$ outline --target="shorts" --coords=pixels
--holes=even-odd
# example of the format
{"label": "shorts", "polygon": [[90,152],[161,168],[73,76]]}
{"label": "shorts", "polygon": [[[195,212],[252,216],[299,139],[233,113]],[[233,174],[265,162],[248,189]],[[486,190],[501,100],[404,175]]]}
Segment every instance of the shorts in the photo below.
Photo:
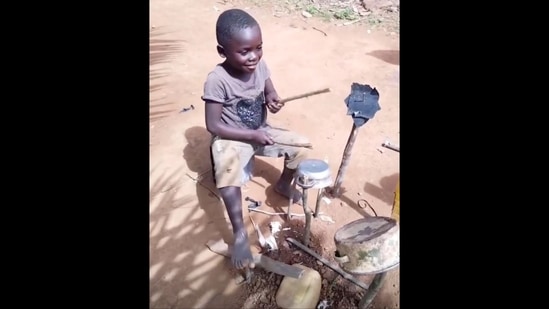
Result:
{"label": "shorts", "polygon": [[[211,157],[216,187],[221,188],[229,186],[234,186],[239,187],[243,185],[242,181],[245,166],[248,164],[254,155],[270,157],[285,157],[284,165],[289,169],[296,169],[299,163],[308,157],[309,149],[304,147],[298,147],[275,144],[271,145],[259,146],[244,142],[232,140],[222,139],[218,137],[213,137],[211,147]],[[272,136],[273,140],[282,143],[309,143],[308,139],[302,136],[290,131],[282,129],[269,127],[264,129]]]}

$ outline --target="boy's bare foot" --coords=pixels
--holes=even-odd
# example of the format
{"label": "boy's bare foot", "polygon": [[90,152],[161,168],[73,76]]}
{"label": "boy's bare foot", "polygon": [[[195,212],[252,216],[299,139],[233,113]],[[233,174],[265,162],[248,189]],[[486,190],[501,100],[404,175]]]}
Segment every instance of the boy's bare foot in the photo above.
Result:
{"label": "boy's bare foot", "polygon": [[252,255],[250,249],[247,232],[245,231],[235,232],[234,235],[234,243],[232,252],[231,256],[231,260],[235,268],[242,269],[247,267],[254,268],[255,266]]}
{"label": "boy's bare foot", "polygon": [[290,193],[293,189],[293,203],[295,203],[299,205],[303,205],[302,200],[302,193],[297,190],[292,188],[290,185],[286,185],[279,183],[275,186],[274,191],[284,196],[289,199],[290,199]]}

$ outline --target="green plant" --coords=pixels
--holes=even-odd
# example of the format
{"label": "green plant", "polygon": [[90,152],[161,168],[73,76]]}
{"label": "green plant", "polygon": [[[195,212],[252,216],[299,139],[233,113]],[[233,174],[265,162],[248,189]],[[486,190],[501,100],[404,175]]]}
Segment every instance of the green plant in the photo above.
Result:
{"label": "green plant", "polygon": [[337,19],[344,20],[354,20],[358,18],[357,14],[351,9],[350,8],[347,8],[334,12],[333,16]]}

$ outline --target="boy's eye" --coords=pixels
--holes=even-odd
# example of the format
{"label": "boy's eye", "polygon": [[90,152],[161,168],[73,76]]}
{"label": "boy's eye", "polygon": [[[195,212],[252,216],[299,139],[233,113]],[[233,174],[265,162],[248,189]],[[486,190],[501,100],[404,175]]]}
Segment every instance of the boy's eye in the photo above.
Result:
{"label": "boy's eye", "polygon": [[258,46],[257,49],[260,50],[262,49],[262,46]]}
{"label": "boy's eye", "polygon": [[244,56],[248,54],[248,51],[241,51],[240,54]]}

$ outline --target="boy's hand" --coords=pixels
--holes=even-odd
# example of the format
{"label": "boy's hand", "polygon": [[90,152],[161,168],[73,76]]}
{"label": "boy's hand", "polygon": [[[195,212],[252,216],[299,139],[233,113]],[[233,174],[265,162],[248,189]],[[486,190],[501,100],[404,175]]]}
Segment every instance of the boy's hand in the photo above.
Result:
{"label": "boy's hand", "polygon": [[284,105],[284,103],[278,103],[280,102],[280,98],[276,92],[273,92],[266,95],[266,103],[269,110],[270,111],[273,113],[277,113]]}
{"label": "boy's hand", "polygon": [[271,136],[267,134],[268,133],[262,130],[255,130],[253,134],[253,139],[257,144],[262,145],[270,145],[274,144],[274,142]]}

